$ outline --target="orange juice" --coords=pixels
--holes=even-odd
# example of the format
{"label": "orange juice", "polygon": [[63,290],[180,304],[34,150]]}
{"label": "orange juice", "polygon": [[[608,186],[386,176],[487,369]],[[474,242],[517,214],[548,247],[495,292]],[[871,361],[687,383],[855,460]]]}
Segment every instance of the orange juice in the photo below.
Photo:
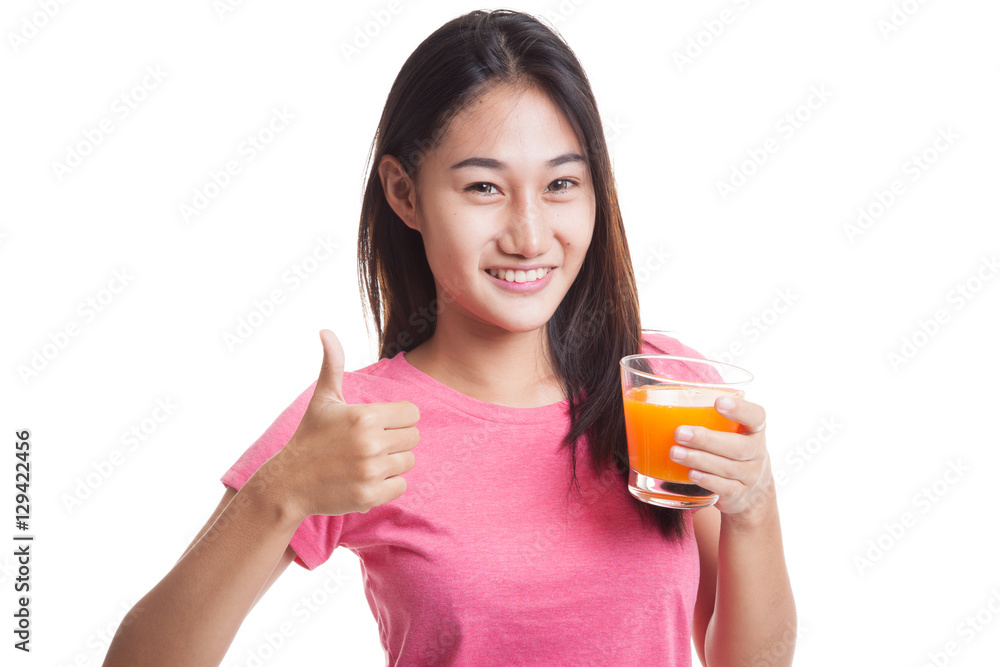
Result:
{"label": "orange juice", "polygon": [[674,432],[681,425],[702,426],[716,431],[736,432],[740,424],[723,417],[714,407],[714,401],[721,396],[742,397],[744,392],[724,389],[650,385],[630,388],[624,396],[624,409],[629,457],[631,468],[641,474],[661,480],[689,484],[693,484],[688,475],[690,468],[675,462],[670,457],[670,448],[675,445]]}

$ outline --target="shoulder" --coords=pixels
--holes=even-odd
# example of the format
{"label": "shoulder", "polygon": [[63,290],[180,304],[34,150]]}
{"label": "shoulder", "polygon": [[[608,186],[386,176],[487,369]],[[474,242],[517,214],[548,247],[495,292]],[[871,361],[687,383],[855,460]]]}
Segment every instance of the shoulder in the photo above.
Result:
{"label": "shoulder", "polygon": [[[390,401],[396,399],[384,398],[409,384],[399,370],[399,358],[385,358],[353,371],[343,371],[342,388],[345,401],[349,404]],[[288,408],[292,412],[304,413],[318,383],[318,378],[312,381],[298,396]]]}
{"label": "shoulder", "polygon": [[663,333],[643,332],[643,344],[641,353],[646,354],[668,354],[698,358],[706,358],[701,353],[679,341],[679,340]]}
{"label": "shoulder", "polygon": [[[344,399],[349,403],[388,402],[398,400],[405,400],[405,398],[397,398],[412,395],[413,391],[412,377],[399,354],[391,358],[382,358],[368,365],[353,371],[345,371],[343,378]],[[312,388],[316,387],[314,381]]]}
{"label": "shoulder", "polygon": [[[645,332],[643,336],[644,342],[642,353],[647,354],[667,354],[676,357],[685,357],[695,359],[707,359],[707,357],[695,349],[666,334]],[[681,368],[694,379],[710,383],[715,383],[723,381],[716,368],[710,364],[677,362],[683,364]]]}

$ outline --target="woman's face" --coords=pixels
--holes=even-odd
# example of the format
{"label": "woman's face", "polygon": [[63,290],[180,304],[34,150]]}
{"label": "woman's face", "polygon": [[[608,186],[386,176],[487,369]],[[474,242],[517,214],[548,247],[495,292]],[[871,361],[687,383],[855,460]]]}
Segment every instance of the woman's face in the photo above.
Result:
{"label": "woman's face", "polygon": [[412,208],[392,204],[407,225],[420,232],[437,288],[438,300],[446,299],[446,312],[482,325],[520,332],[537,330],[548,322],[577,276],[590,243],[595,222],[595,195],[586,157],[570,125],[543,92],[533,88],[518,90],[502,86],[493,88],[452,119],[440,143],[427,154],[420,165],[416,188],[406,196]]}

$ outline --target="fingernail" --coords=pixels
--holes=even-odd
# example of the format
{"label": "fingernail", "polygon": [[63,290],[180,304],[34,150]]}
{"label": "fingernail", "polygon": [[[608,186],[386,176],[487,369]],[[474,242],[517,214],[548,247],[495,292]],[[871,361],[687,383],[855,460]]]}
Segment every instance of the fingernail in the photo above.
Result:
{"label": "fingernail", "polygon": [[717,404],[719,409],[727,411],[731,410],[735,407],[735,403],[732,398],[728,397],[723,397],[718,400]]}
{"label": "fingernail", "polygon": [[697,481],[703,478],[703,474],[699,471],[695,470],[691,470],[689,473],[689,478],[695,481]]}
{"label": "fingernail", "polygon": [[686,426],[681,426],[676,430],[675,435],[675,440],[685,442],[690,441],[693,436],[693,431],[690,427]]}
{"label": "fingernail", "polygon": [[686,457],[687,451],[685,448],[681,447],[675,445],[675,446],[671,448],[671,458],[678,461],[682,460]]}

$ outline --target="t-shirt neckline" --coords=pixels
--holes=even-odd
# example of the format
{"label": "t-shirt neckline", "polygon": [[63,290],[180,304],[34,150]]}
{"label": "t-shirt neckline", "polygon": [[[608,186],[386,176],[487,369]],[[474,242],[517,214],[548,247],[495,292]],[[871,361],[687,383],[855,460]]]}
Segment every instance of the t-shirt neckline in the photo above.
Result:
{"label": "t-shirt neckline", "polygon": [[544,423],[563,418],[568,414],[569,399],[564,399],[560,402],[542,406],[522,408],[495,404],[478,400],[462,393],[436,380],[411,364],[405,358],[406,350],[400,352],[389,361],[397,365],[399,374],[421,385],[433,393],[435,397],[468,414],[487,420],[497,422],[508,422],[513,424]]}

